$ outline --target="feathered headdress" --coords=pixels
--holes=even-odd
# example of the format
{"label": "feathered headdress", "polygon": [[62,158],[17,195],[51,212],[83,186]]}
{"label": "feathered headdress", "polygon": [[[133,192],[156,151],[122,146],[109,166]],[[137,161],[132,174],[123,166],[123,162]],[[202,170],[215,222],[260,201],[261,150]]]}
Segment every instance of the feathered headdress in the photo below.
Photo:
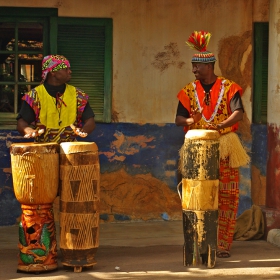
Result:
{"label": "feathered headdress", "polygon": [[191,49],[197,50],[200,52],[196,54],[192,57],[192,62],[209,63],[217,61],[213,53],[206,50],[212,34],[206,31],[194,31],[188,39],[186,43]]}

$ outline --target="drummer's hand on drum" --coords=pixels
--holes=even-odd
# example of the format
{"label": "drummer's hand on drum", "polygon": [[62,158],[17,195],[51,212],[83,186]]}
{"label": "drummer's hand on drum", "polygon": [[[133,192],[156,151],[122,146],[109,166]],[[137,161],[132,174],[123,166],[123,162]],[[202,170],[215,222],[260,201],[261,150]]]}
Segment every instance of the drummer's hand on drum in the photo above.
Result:
{"label": "drummer's hand on drum", "polygon": [[215,123],[209,123],[203,127],[206,129],[211,130],[219,130],[219,129]]}
{"label": "drummer's hand on drum", "polygon": [[222,125],[222,124],[209,123],[203,128],[210,130],[215,130],[219,131],[223,128],[221,127]]}
{"label": "drummer's hand on drum", "polygon": [[25,132],[24,138],[34,138],[39,136],[44,133],[44,129],[40,129],[38,130],[30,128],[29,128],[26,133]]}
{"label": "drummer's hand on drum", "polygon": [[77,135],[84,138],[85,137],[88,135],[86,132],[84,132],[82,128],[79,128],[75,126],[72,124],[70,126],[75,133]]}
{"label": "drummer's hand on drum", "polygon": [[190,115],[192,119],[193,117],[194,123],[200,122],[199,121],[201,120],[202,116],[203,107],[200,111],[199,108],[197,108],[191,112]]}

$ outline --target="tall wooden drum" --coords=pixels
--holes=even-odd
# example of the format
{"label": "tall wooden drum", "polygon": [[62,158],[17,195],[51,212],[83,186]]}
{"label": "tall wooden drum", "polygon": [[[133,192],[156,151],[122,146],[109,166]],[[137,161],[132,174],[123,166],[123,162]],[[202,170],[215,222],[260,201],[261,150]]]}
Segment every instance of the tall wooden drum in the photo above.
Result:
{"label": "tall wooden drum", "polygon": [[194,129],[187,132],[185,139],[183,151],[182,182],[182,197],[181,195],[183,213],[184,247],[184,266],[205,264],[209,268],[214,268],[216,260],[217,240],[218,210],[219,169],[219,132],[212,130]]}
{"label": "tall wooden drum", "polygon": [[62,265],[73,267],[75,272],[81,272],[83,267],[89,267],[96,264],[95,257],[96,252],[99,245],[99,215],[100,193],[100,171],[98,149],[96,143],[82,142],[66,142],[60,144],[60,179],[61,183],[60,206],[60,248],[62,256]]}
{"label": "tall wooden drum", "polygon": [[57,269],[57,248],[55,224],[52,208],[52,204],[56,197],[58,192],[59,178],[59,145],[55,143],[44,143],[40,144],[30,143],[19,143],[11,145],[10,149],[13,185],[16,198],[21,204],[22,211],[21,220],[19,227],[19,253],[18,270],[29,272],[37,272]]}

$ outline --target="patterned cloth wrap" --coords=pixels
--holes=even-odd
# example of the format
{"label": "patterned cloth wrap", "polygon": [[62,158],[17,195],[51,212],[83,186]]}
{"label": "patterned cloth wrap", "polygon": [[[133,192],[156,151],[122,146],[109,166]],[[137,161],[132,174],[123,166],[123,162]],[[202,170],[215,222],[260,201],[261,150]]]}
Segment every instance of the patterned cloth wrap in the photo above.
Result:
{"label": "patterned cloth wrap", "polygon": [[53,72],[61,70],[61,69],[70,68],[70,62],[64,56],[60,55],[47,55],[49,56],[45,56],[42,62],[42,83],[44,82],[49,72]]}

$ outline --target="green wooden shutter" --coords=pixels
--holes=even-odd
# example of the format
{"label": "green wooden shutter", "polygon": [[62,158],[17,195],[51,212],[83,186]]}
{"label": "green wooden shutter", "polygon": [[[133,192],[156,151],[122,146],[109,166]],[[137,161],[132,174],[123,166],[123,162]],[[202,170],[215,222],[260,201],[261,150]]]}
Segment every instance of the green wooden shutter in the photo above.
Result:
{"label": "green wooden shutter", "polygon": [[112,51],[112,19],[66,18],[58,18],[57,53],[63,55],[69,59],[71,66],[72,74],[72,78],[69,83],[85,91],[89,96],[89,102],[95,114],[95,120],[98,122],[111,122],[111,93]]}
{"label": "green wooden shutter", "polygon": [[253,88],[253,123],[267,123],[267,103],[268,81],[268,53],[269,31],[269,25],[266,21],[261,23],[254,23],[254,65]]}

